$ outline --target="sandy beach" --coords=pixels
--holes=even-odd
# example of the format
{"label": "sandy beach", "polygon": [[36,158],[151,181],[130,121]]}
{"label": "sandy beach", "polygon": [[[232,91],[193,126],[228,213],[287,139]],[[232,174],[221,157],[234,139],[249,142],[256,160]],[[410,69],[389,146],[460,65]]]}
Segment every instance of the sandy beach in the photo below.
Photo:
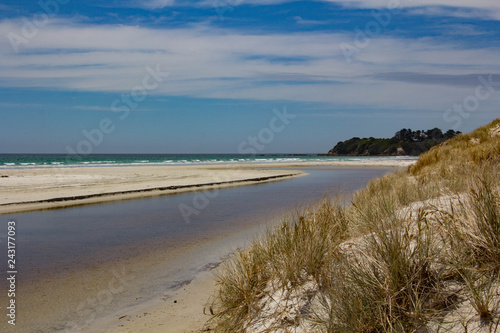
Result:
{"label": "sandy beach", "polygon": [[413,163],[413,160],[394,160],[283,163],[257,164],[237,164],[194,166],[149,166],[42,168],[7,169],[0,170],[0,214],[66,207],[146,197],[217,188],[247,185],[280,180],[303,175],[300,171],[282,170],[292,168],[318,166],[324,167],[333,166],[358,167],[405,167]]}
{"label": "sandy beach", "polygon": [[[110,333],[125,333],[142,332],[161,333],[165,332],[194,333],[204,332],[210,328],[210,323],[206,324],[210,316],[204,313],[205,307],[216,290],[216,282],[213,274],[217,267],[199,274],[187,284],[171,292],[166,298],[162,296],[150,301],[120,312],[115,315],[91,324],[83,332],[100,331]],[[391,160],[393,161],[345,162],[285,163],[277,164],[243,165],[237,166],[241,169],[273,167],[275,171],[284,168],[305,167],[336,167],[341,166],[346,167],[406,167],[415,161],[405,161]],[[231,168],[235,166],[225,165],[227,166],[208,167],[209,170],[214,171],[226,168]]]}
{"label": "sandy beach", "polygon": [[[193,166],[149,166],[4,169],[0,171],[0,213],[10,213],[67,207],[200,190],[223,187],[241,186],[282,180],[307,175],[304,171],[292,170],[299,167],[354,167],[405,167],[414,161],[374,161],[370,163],[297,163]],[[215,280],[213,276],[215,265],[197,273],[193,279],[188,280],[177,288],[170,289],[146,302],[131,301],[131,307],[117,308],[117,312],[83,326],[83,332],[201,332],[210,316],[204,314],[204,307],[216,289]],[[59,320],[60,299],[64,299],[66,309],[75,309],[85,303],[85,294],[98,295],[109,288],[110,276],[123,275],[121,270],[127,268],[127,272],[161,271],[167,262],[180,267],[185,264],[175,262],[192,246],[163,248],[164,244],[150,243],[150,251],[119,260],[113,259],[95,267],[69,269],[54,276],[45,276],[32,285],[24,287],[29,291],[30,301],[38,308],[45,310],[30,314],[32,322],[45,322],[50,315]],[[134,273],[134,281],[125,288],[138,288],[135,295],[140,294],[140,286],[147,284],[148,277]],[[199,245],[197,249],[191,257],[199,256]],[[221,241],[221,248],[226,247],[227,241]],[[213,248],[211,240],[206,249]],[[82,328],[79,318],[77,327]],[[112,289],[121,288],[115,284]],[[62,319],[67,311],[60,314]],[[52,327],[48,321],[46,328]],[[48,290],[53,291],[49,297]],[[65,287],[60,288],[62,282]]]}
{"label": "sandy beach", "polygon": [[265,170],[242,168],[237,169],[191,166],[132,166],[130,167],[85,167],[63,168],[9,169],[1,170],[0,187],[0,214],[57,208],[155,196],[190,191],[254,184],[280,180],[301,175],[301,172],[285,170]]}
{"label": "sandy beach", "polygon": [[500,333],[500,47],[500,0],[368,1],[188,1],[166,0],[116,1],[1,1],[0,6],[0,78],[0,248],[0,333],[191,333],[441,332]]}

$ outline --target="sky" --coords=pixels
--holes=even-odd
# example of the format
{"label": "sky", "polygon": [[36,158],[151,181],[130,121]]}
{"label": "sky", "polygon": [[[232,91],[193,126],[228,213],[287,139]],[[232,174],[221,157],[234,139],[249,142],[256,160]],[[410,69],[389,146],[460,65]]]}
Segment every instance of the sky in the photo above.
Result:
{"label": "sky", "polygon": [[279,0],[116,0],[112,1],[48,0],[3,0],[0,6],[0,153],[247,153],[325,153],[339,141],[355,137],[390,137],[401,128],[428,129],[436,127],[468,132],[499,117],[500,87],[500,0],[365,0],[351,1],[329,0],[307,1]]}

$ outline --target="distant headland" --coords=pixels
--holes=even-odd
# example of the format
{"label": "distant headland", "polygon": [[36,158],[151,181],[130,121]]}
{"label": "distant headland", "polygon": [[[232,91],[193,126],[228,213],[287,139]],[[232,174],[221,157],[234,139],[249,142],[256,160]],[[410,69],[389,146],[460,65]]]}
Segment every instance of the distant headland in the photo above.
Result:
{"label": "distant headland", "polygon": [[440,128],[434,128],[429,130],[418,130],[414,131],[410,129],[402,129],[396,133],[392,138],[364,138],[354,137],[348,140],[339,142],[326,154],[322,156],[397,156],[406,155],[417,156],[435,146],[461,133],[462,132],[451,130],[451,129],[444,133]]}

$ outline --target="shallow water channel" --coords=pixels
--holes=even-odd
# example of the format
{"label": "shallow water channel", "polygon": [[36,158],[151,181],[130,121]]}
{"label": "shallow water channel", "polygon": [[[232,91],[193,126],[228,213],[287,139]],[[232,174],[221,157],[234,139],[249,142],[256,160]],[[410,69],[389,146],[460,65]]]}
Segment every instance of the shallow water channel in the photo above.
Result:
{"label": "shallow water channel", "polygon": [[[193,192],[62,209],[0,215],[0,242],[6,245],[7,221],[16,220],[17,290],[16,299],[18,306],[15,330],[2,319],[0,332],[39,332],[68,331],[124,307],[146,301],[193,278],[197,273],[217,263],[232,250],[245,245],[266,227],[278,221],[280,216],[314,200],[326,193],[350,193],[365,186],[369,180],[394,170],[394,168],[362,167],[301,168],[309,175],[283,181],[202,192]],[[8,289],[5,278],[1,278],[2,309],[6,309],[8,301],[4,291]],[[2,276],[7,276],[6,265],[2,265]]]}

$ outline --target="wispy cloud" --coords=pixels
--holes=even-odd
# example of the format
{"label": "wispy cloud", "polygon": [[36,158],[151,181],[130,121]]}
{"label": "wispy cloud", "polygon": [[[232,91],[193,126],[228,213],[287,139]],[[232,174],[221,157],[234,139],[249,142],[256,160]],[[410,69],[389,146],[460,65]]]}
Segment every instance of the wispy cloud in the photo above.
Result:
{"label": "wispy cloud", "polygon": [[297,24],[308,25],[323,25],[328,23],[326,21],[312,20],[304,19],[300,16],[295,16],[294,19],[295,20]]}
{"label": "wispy cloud", "polygon": [[[91,25],[60,20],[50,24],[18,54],[13,53],[7,40],[0,41],[1,71],[0,87],[38,87],[61,90],[127,92],[145,76],[145,67],[159,65],[162,70],[170,73],[168,79],[154,93],[158,95],[206,98],[300,101],[326,103],[336,106],[444,110],[453,101],[469,95],[475,77],[482,73],[498,73],[499,48],[468,47],[439,39],[410,39],[380,36],[374,39],[368,49],[358,55],[351,65],[347,65],[338,44],[353,38],[350,33],[313,32],[291,33],[252,33],[248,31],[221,29],[200,25],[174,29],[158,29],[119,25]],[[0,34],[5,35],[23,22],[0,21]]]}
{"label": "wispy cloud", "polygon": [[[83,111],[96,111],[113,112],[111,105],[73,105],[70,107],[72,110]],[[140,106],[140,107],[132,109],[129,110],[133,112],[135,111],[139,112],[154,111],[159,111],[159,109],[157,108],[150,108],[142,106]]]}
{"label": "wispy cloud", "polygon": [[234,7],[246,5],[247,6],[260,6],[277,5],[290,2],[298,1],[300,0],[204,0],[200,1],[192,0],[130,0],[128,1],[123,1],[117,4],[119,6],[140,8],[156,10],[157,9],[161,9],[169,7],[184,7],[207,8],[212,8],[224,6],[229,7]]}
{"label": "wispy cloud", "polygon": [[111,111],[111,110],[110,106],[94,105],[74,105],[70,107],[75,110],[90,111]]}
{"label": "wispy cloud", "polygon": [[355,1],[337,0],[323,0],[326,2],[336,3],[351,8],[365,8],[384,9],[391,8],[388,6],[393,6],[399,9],[411,9],[411,13],[415,15],[441,16],[464,17],[466,18],[471,17],[481,19],[489,19],[500,20],[500,1],[494,0],[421,0],[417,1],[405,0],[387,1],[389,0],[359,0]]}
{"label": "wispy cloud", "polygon": [[493,32],[483,29],[481,29],[474,25],[470,24],[442,24],[435,27],[437,29],[442,32],[443,35],[454,36],[478,36],[490,34]]}
{"label": "wispy cloud", "polygon": [[124,1],[118,6],[132,7],[150,9],[161,9],[166,7],[170,7],[181,4],[178,2],[180,1],[172,0],[133,0],[129,1]]}
{"label": "wispy cloud", "polygon": [[[366,8],[383,10],[388,8],[407,9],[409,14],[414,15],[451,17],[484,19],[485,20],[500,20],[500,1],[494,0],[421,0],[417,1],[407,0],[397,0],[393,1],[387,0],[312,0],[318,2],[334,3],[349,8],[368,9]],[[200,1],[190,0],[126,0],[114,4],[117,6],[148,9],[153,10],[176,7],[211,8],[234,8],[240,6],[274,6],[286,3],[295,2],[300,0],[204,0]],[[294,17],[298,24],[322,24],[322,21],[304,19],[300,16]]]}
{"label": "wispy cloud", "polygon": [[418,7],[441,6],[455,7],[474,8],[480,8],[484,9],[491,8],[500,8],[500,3],[495,0],[476,0],[472,1],[470,0],[421,0],[417,1],[407,0],[398,0],[394,1],[382,0],[358,0],[354,1],[344,0],[321,0],[323,1],[334,2],[353,7],[374,8],[386,8],[390,5],[404,8],[409,7]]}
{"label": "wispy cloud", "polygon": [[500,86],[500,74],[484,73],[479,73],[462,75],[442,74],[413,73],[411,72],[388,72],[373,75],[372,77],[378,80],[391,81],[396,82],[415,83],[429,85],[436,85],[452,87],[454,86],[461,87],[475,87],[479,84],[478,77],[487,77]]}
{"label": "wispy cloud", "polygon": [[471,18],[490,19],[495,19],[497,14],[498,14],[499,8],[467,7],[464,8],[456,7],[431,6],[427,7],[423,7],[411,8],[406,12],[410,15],[426,16],[443,17]]}
{"label": "wispy cloud", "polygon": [[246,5],[257,6],[279,5],[285,3],[300,1],[301,0],[204,0],[196,2],[197,6],[204,7],[212,7],[224,5],[233,7]]}

